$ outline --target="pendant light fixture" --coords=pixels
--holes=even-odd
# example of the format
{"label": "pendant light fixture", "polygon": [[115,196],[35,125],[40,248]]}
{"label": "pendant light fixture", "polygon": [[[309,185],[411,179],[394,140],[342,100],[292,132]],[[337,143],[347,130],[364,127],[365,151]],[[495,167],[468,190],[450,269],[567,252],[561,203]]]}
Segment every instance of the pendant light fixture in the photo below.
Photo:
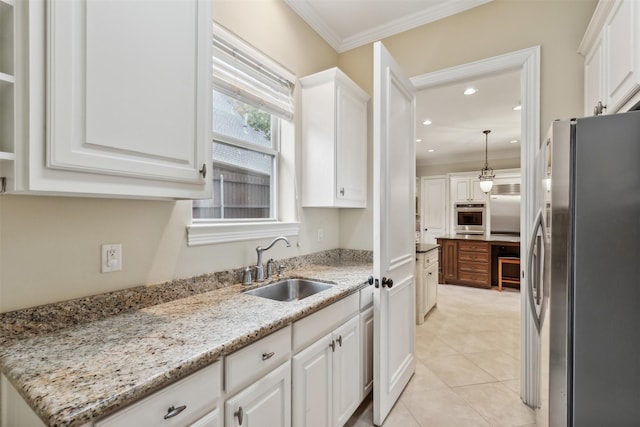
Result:
{"label": "pendant light fixture", "polygon": [[488,134],[492,131],[488,130],[484,130],[483,132],[485,135],[485,163],[484,167],[481,171],[479,177],[481,190],[485,193],[489,193],[491,190],[495,176],[492,168],[489,168],[488,163]]}

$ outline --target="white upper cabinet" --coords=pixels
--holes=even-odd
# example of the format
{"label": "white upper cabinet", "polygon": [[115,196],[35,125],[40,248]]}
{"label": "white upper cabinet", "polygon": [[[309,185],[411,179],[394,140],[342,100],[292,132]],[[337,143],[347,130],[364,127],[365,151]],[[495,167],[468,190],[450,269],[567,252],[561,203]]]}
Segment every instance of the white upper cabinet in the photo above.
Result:
{"label": "white upper cabinet", "polygon": [[45,2],[20,2],[24,10],[24,19],[18,22],[26,31],[24,66],[29,72],[15,77],[26,87],[22,120],[24,137],[17,139],[14,191],[64,193],[121,197],[208,198],[211,187],[211,56],[211,2],[198,0],[176,1],[72,1],[52,0]]}
{"label": "white upper cabinet", "polygon": [[451,185],[451,197],[454,203],[459,202],[482,202],[486,200],[484,192],[480,189],[480,182],[476,174],[471,177],[451,177],[450,187]]}
{"label": "white upper cabinet", "polygon": [[640,4],[635,0],[600,0],[578,51],[585,56],[585,100],[584,111],[585,115],[593,115],[595,106],[600,102],[606,107],[604,113],[609,114],[628,110],[640,100]]}
{"label": "white upper cabinet", "polygon": [[302,93],[302,143],[303,207],[329,207],[366,208],[367,190],[367,108],[369,96],[342,72],[337,68],[333,68],[301,79]]}

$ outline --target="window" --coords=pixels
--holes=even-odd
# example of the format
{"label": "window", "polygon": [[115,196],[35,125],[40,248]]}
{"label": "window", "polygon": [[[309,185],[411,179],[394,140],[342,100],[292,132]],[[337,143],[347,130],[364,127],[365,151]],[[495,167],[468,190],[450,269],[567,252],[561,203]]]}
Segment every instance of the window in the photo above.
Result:
{"label": "window", "polygon": [[265,219],[277,219],[275,204],[275,176],[278,169],[278,138],[279,118],[265,111],[227,95],[214,90],[213,97],[213,194],[210,200],[193,201],[193,219],[230,219],[234,220]]}
{"label": "window", "polygon": [[[281,174],[282,146],[293,147],[293,82],[295,78],[291,73],[247,44],[214,23],[213,40],[212,150],[213,164],[213,182],[212,197],[207,200],[193,200],[192,205],[192,224],[189,228],[189,245],[202,244],[270,236],[274,233],[292,235],[297,234],[298,222],[284,221],[283,217],[290,219],[295,217],[295,212],[283,213],[279,206],[284,205],[279,198],[283,193],[289,198],[295,197],[295,183],[289,182],[290,190],[278,179]],[[292,203],[284,203],[285,209],[291,210]],[[241,236],[229,230],[241,230]],[[294,153],[288,153],[286,158],[291,159]]]}

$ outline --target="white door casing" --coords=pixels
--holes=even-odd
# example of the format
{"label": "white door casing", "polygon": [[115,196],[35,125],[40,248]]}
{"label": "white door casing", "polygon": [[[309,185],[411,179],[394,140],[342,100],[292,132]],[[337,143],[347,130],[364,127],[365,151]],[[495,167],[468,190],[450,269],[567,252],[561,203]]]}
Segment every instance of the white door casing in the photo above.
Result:
{"label": "white door casing", "polygon": [[[535,167],[535,158],[540,142],[540,45],[525,49],[417,76],[411,78],[412,82],[420,91],[431,87],[459,82],[506,71],[518,69],[521,74],[521,101],[522,107],[521,130],[521,230],[527,234],[532,227],[536,211],[533,194],[535,187],[532,172]],[[521,292],[521,383],[520,394],[523,401],[532,406],[540,380],[536,382],[535,361],[532,356],[537,348],[537,334],[532,317],[528,313],[528,298],[526,292]],[[528,250],[528,238],[522,238],[520,246],[520,254],[526,254]],[[521,272],[527,271],[526,259],[521,259]],[[526,289],[528,277],[522,277],[521,289]]]}
{"label": "white door casing", "polygon": [[[375,42],[374,47],[374,110],[373,119],[374,141],[374,183],[373,187],[374,247],[374,274],[381,282],[374,292],[374,425],[381,425],[415,371],[415,286],[414,279],[415,257],[415,185],[415,150],[414,143],[415,121],[415,96],[413,86],[381,42]],[[392,287],[384,286],[384,278],[393,280]]]}

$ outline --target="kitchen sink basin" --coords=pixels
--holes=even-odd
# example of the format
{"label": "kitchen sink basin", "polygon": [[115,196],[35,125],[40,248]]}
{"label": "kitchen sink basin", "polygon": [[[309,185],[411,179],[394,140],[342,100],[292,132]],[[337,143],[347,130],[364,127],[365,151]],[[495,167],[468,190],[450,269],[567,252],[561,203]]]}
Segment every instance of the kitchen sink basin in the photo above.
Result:
{"label": "kitchen sink basin", "polygon": [[304,279],[286,279],[255,289],[244,291],[247,294],[279,301],[297,301],[331,288],[334,284],[320,282]]}

